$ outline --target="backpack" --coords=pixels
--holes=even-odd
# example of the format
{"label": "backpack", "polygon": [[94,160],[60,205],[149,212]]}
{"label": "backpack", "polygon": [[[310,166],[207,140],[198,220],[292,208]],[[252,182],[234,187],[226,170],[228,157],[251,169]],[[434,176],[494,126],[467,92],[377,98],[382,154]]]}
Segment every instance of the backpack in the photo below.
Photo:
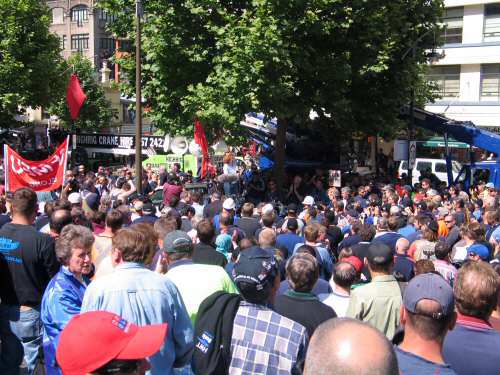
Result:
{"label": "backpack", "polygon": [[200,306],[194,332],[194,348],[192,362],[192,369],[195,374],[201,374],[205,375],[216,374],[224,374],[228,372],[230,361],[230,351],[232,334],[234,319],[242,299],[240,295],[219,291],[206,298]]}

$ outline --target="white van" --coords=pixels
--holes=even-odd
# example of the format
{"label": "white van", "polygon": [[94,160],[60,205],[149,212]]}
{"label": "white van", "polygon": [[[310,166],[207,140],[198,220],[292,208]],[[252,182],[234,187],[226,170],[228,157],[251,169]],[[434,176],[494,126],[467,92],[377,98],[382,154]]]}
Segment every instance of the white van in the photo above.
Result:
{"label": "white van", "polygon": [[[412,183],[414,184],[419,183],[420,172],[428,169],[442,181],[447,183],[447,175],[446,160],[444,159],[416,158],[415,166],[412,172]],[[452,169],[453,179],[455,180],[461,170],[462,166],[458,161],[452,160]],[[398,176],[401,176],[404,172],[404,174],[408,175],[407,160],[400,162],[398,170]]]}

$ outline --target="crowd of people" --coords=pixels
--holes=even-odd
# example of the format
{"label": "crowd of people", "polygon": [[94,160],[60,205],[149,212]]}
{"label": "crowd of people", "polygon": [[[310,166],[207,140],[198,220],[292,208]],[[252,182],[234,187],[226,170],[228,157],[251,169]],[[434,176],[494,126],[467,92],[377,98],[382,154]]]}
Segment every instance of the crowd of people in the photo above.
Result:
{"label": "crowd of people", "polygon": [[500,355],[500,226],[499,195],[491,183],[480,183],[465,191],[461,185],[447,187],[434,179],[423,178],[417,186],[406,185],[402,180],[380,181],[355,177],[341,187],[323,171],[291,175],[284,189],[253,165],[242,175],[238,175],[229,156],[221,177],[205,190],[190,184],[197,179],[176,165],[171,171],[146,169],[141,179],[141,193],[137,192],[134,173],[125,167],[116,173],[102,166],[94,173],[83,166],[67,171],[64,185],[59,192],[37,193],[26,187],[7,193],[0,206],[0,374],[18,374],[22,368],[29,374],[180,374],[460,374],[494,374]]}

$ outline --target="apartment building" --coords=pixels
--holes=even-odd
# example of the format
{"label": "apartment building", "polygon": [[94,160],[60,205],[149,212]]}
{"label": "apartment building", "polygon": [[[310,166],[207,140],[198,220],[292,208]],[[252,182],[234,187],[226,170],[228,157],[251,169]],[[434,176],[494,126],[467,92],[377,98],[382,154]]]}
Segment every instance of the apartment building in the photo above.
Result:
{"label": "apartment building", "polygon": [[115,50],[115,41],[112,37],[106,30],[107,24],[112,20],[111,16],[104,11],[94,7],[97,1],[91,0],[49,0],[45,2],[51,10],[52,20],[50,30],[59,36],[61,44],[62,53],[63,57],[67,58],[72,54],[78,52],[90,59],[93,63],[96,69],[100,69],[103,60],[107,59],[113,55]]}
{"label": "apartment building", "polygon": [[445,0],[446,9],[444,20],[446,28],[443,35],[445,57],[431,65],[428,78],[436,84],[441,98],[435,102],[427,105],[426,109],[433,112],[443,114],[450,118],[463,121],[471,121],[478,126],[486,128],[491,131],[500,132],[500,1]]}

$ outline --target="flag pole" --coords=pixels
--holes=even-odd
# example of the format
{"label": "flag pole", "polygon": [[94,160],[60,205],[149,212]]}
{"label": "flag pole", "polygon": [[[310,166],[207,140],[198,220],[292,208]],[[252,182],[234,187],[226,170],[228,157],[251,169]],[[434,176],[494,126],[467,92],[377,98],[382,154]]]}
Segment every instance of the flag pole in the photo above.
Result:
{"label": "flag pole", "polygon": [[8,155],[7,144],[4,144],[4,171],[5,187],[5,191],[8,192],[10,191],[9,187],[8,172]]}
{"label": "flag pole", "polygon": [[[65,155],[66,155],[65,159],[63,172],[62,187],[63,189],[66,182],[66,174],[68,162],[68,156],[67,158],[68,153],[69,143],[69,135],[67,135],[66,142],[66,151]],[[73,151],[72,153],[72,158],[73,156]]]}
{"label": "flag pole", "polygon": [[136,0],[136,12],[135,16],[136,26],[136,73],[135,71],[136,79],[136,104],[135,109],[136,113],[135,120],[136,124],[135,141],[135,167],[136,189],[138,194],[142,194],[142,111],[141,77],[141,27],[142,5],[141,0]]}

